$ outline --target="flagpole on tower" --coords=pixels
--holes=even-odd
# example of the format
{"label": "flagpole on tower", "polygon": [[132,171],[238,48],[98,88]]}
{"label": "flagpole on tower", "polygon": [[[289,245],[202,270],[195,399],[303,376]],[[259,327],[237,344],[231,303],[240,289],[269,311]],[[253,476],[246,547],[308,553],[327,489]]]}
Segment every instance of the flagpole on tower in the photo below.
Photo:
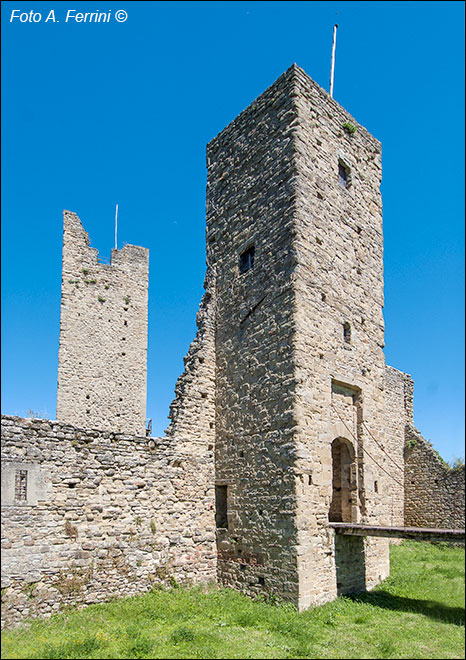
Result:
{"label": "flagpole on tower", "polygon": [[115,219],[115,249],[117,249],[117,226],[118,208],[118,204],[116,204]]}
{"label": "flagpole on tower", "polygon": [[330,82],[330,86],[329,95],[333,98],[334,75],[335,56],[336,42],[336,35],[338,24],[335,24],[333,31],[333,39],[332,50],[331,61]]}

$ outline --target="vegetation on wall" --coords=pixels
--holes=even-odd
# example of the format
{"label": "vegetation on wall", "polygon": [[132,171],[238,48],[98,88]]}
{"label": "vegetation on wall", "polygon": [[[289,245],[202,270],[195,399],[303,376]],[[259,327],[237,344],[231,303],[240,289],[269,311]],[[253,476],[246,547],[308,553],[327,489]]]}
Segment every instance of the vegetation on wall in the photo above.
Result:
{"label": "vegetation on wall", "polygon": [[342,125],[342,128],[349,134],[353,134],[355,133],[357,129],[352,123],[348,122],[344,122]]}

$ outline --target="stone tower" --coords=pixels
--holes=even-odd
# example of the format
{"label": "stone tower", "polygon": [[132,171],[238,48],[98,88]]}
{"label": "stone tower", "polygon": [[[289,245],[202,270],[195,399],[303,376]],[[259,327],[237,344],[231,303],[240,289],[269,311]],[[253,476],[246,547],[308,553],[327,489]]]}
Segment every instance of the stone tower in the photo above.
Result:
{"label": "stone tower", "polygon": [[98,250],[90,247],[88,235],[76,214],[64,211],[62,287],[57,399],[57,420],[81,427],[107,430],[145,436],[147,356],[148,258],[148,249],[126,244],[121,250],[113,249],[110,264],[99,263]]}
{"label": "stone tower", "polygon": [[328,521],[342,521],[389,525],[403,522],[403,427],[388,431],[385,380],[383,301],[383,255],[380,144],[295,64],[207,145],[207,265],[216,270],[215,400],[217,525],[220,579],[224,584],[251,592],[277,593],[303,608],[332,599],[338,594],[374,586],[389,573],[388,540],[336,536]]}

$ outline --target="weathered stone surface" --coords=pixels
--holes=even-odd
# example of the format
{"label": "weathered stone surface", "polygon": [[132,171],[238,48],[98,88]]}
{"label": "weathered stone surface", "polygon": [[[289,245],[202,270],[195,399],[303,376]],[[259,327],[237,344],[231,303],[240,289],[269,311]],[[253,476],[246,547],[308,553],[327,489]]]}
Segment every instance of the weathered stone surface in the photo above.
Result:
{"label": "weathered stone surface", "polygon": [[[129,595],[147,590],[157,583],[169,581],[171,577],[181,582],[201,582],[216,579],[216,562],[212,479],[213,461],[199,451],[194,455],[188,442],[165,438],[151,438],[157,449],[151,451],[147,438],[125,436],[115,433],[111,440],[104,431],[92,431],[43,420],[33,420],[2,416],[2,473],[7,488],[14,489],[15,471],[30,467],[29,454],[34,453],[34,475],[46,484],[40,495],[35,489],[33,501],[2,500],[2,579],[6,589],[2,598],[3,623],[16,624],[24,615],[33,616],[47,614],[70,603],[85,604],[107,600],[112,596]],[[108,476],[107,456],[113,456],[114,471]],[[56,429],[69,435],[57,445]],[[65,457],[58,463],[54,455],[61,448]],[[35,597],[39,580],[44,597]],[[78,471],[83,475],[79,480],[67,476]],[[85,456],[82,449],[85,442],[90,451]],[[172,467],[175,461],[182,462],[183,468]],[[142,491],[148,496],[143,499],[137,497]],[[171,512],[174,506],[178,512],[175,517]]]}
{"label": "weathered stone surface", "polygon": [[465,523],[465,469],[464,465],[454,468],[446,465],[431,446],[414,426],[410,424],[407,428],[407,443],[405,451],[405,524],[417,527],[427,527],[453,529],[464,529]]}
{"label": "weathered stone surface", "polygon": [[414,425],[413,416],[413,404],[414,382],[410,376],[391,367],[386,367],[387,429],[390,434],[397,437],[404,436],[404,522],[405,526],[451,529],[464,529],[465,521],[465,465],[453,469],[447,465]]}
{"label": "weathered stone surface", "polygon": [[[334,537],[326,528],[332,496],[332,441],[342,437],[352,453],[349,491],[338,502],[352,521],[400,523],[403,517],[403,472],[398,471],[396,483],[379,468],[397,474],[391,459],[403,465],[403,431],[394,437],[385,434],[383,284],[380,144],[299,68],[294,65],[208,145],[207,228],[208,265],[216,267],[216,482],[228,486],[228,530],[222,533],[222,554],[218,561],[222,582],[248,591],[285,592],[302,608],[335,597],[337,593],[354,587],[353,580],[341,580],[337,572],[344,564],[335,559]],[[354,569],[373,585],[388,574],[388,541],[377,540],[366,555],[364,570]],[[260,555],[260,569],[239,570],[238,556]],[[254,266],[241,273],[241,256],[254,246]],[[349,178],[345,186],[339,181],[339,168],[344,166]],[[342,127],[348,120],[358,128],[351,136]],[[379,493],[374,493],[372,475],[378,475]],[[293,458],[279,449],[291,444]]]}
{"label": "weathered stone surface", "polygon": [[147,356],[148,252],[146,248],[126,244],[121,250],[113,249],[110,264],[99,263],[97,250],[89,246],[89,238],[76,214],[64,210],[63,265],[57,400],[57,420],[75,425],[145,436]]}

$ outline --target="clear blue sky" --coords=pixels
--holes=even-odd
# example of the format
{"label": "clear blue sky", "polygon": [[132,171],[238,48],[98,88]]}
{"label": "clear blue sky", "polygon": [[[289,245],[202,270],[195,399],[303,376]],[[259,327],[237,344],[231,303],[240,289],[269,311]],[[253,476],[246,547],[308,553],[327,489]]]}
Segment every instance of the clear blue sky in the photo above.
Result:
{"label": "clear blue sky", "polygon": [[[205,144],[295,61],[321,86],[328,88],[333,23],[339,22],[334,97],[383,144],[386,357],[389,364],[411,374],[415,380],[415,423],[447,461],[464,453],[464,2],[234,2],[2,2],[3,85],[2,306],[2,412],[23,415],[30,409],[50,418],[55,418],[61,270],[62,209],[77,211],[100,254],[108,257],[113,243],[115,202],[119,204],[119,246],[126,242],[150,248],[148,417],[153,417],[153,434],[163,434],[176,380],[195,330],[195,318],[205,271]],[[68,8],[83,12],[113,10],[109,24],[64,23]],[[42,12],[42,22],[9,22],[12,10]],[[120,24],[113,18],[119,8],[127,11],[128,19]],[[51,8],[59,22],[43,22]]]}

